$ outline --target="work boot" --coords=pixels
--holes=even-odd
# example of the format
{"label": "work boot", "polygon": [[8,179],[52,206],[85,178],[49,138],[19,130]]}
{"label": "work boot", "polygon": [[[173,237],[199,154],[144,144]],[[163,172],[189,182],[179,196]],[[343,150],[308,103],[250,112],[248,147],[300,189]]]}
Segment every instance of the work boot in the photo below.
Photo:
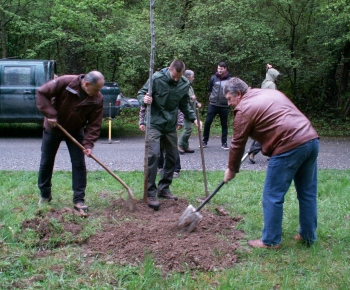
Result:
{"label": "work boot", "polygon": [[74,204],[74,209],[75,209],[80,212],[81,210],[85,212],[89,211],[88,210],[88,206],[85,205],[84,202],[80,201]]}
{"label": "work boot", "polygon": [[38,203],[39,206],[45,204],[49,203],[52,199],[52,195],[50,194],[51,195],[47,198],[45,198],[41,197]]}
{"label": "work boot", "polygon": [[177,201],[178,199],[178,197],[173,195],[172,195],[170,191],[161,191],[163,192],[158,192],[158,197],[161,198],[170,200],[174,200]]}
{"label": "work boot", "polygon": [[152,196],[150,197],[151,196],[147,197],[148,206],[153,209],[155,210],[159,210],[158,209],[160,205],[159,201],[158,201],[157,197]]}

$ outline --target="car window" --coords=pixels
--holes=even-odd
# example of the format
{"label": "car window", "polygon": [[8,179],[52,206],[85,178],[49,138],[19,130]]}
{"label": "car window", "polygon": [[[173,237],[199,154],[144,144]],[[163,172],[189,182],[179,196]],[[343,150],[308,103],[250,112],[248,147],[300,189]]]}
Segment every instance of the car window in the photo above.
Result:
{"label": "car window", "polygon": [[3,81],[3,85],[7,85],[26,86],[31,85],[31,67],[17,66],[19,67],[11,66],[5,66],[4,69]]}

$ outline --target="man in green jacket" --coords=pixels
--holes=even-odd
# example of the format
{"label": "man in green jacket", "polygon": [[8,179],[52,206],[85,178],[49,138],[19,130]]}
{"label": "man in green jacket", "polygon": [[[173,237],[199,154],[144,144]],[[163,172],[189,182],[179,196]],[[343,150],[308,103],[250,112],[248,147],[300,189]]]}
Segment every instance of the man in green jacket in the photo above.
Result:
{"label": "man in green jacket", "polygon": [[[183,113],[186,118],[197,125],[196,116],[190,105],[188,92],[190,83],[183,75],[185,68],[185,64],[179,60],[174,60],[171,64],[169,68],[165,68],[160,71],[155,73],[152,78],[152,96],[148,96],[149,79],[138,93],[137,97],[141,105],[151,105],[151,110],[149,134],[148,171],[148,206],[156,210],[160,207],[157,197],[167,199],[177,200],[177,197],[171,194],[169,186],[172,182],[176,159],[178,154],[177,143],[177,134],[176,129],[178,108]],[[162,177],[158,184],[158,189],[156,183],[157,167],[160,150],[160,141],[162,141],[165,153],[165,162]]]}

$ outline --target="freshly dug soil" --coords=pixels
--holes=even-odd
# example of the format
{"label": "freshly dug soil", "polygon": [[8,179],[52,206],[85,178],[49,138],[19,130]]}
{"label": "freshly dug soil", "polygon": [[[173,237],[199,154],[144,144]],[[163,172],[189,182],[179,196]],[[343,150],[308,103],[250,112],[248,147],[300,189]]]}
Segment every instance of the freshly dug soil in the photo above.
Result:
{"label": "freshly dug soil", "polygon": [[[82,241],[81,245],[87,257],[88,262],[96,256],[104,256],[107,261],[111,263],[136,265],[143,262],[146,256],[153,258],[157,266],[164,272],[176,271],[181,273],[187,269],[194,269],[207,271],[233,267],[238,258],[236,251],[240,246],[240,240],[245,236],[242,230],[236,230],[237,221],[242,220],[242,216],[232,217],[227,214],[223,207],[216,208],[218,215],[207,209],[213,205],[201,210],[203,218],[193,233],[184,233],[178,227],[179,218],[188,205],[187,201],[183,199],[177,201],[167,200],[161,201],[161,205],[158,211],[152,210],[140,200],[137,204],[134,213],[129,212],[126,200],[118,199],[103,212],[89,212],[89,219],[103,215],[103,229],[85,241]],[[59,221],[65,232],[69,231],[75,236],[82,228],[72,219],[65,219],[62,215],[69,213],[69,208],[58,210],[53,209],[43,217],[38,217],[30,221],[24,221],[21,229],[31,228],[39,232],[42,245],[49,239],[51,230],[48,223],[52,217]]]}

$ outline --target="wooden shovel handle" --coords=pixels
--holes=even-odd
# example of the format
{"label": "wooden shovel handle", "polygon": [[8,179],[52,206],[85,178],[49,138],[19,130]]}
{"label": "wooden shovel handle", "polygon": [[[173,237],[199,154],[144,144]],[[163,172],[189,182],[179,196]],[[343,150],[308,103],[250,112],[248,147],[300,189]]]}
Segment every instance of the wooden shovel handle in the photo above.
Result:
{"label": "wooden shovel handle", "polygon": [[[130,194],[132,198],[134,198],[130,188],[126,185],[124,181],[122,180],[115,174],[104,164],[97,158],[92,154],[91,153],[89,157],[90,157],[93,159],[101,166],[111,175],[122,184],[125,189],[127,189],[128,193]],[[59,124],[57,122],[56,126],[73,142],[82,150],[85,150],[84,146],[82,145],[72,136]]]}

